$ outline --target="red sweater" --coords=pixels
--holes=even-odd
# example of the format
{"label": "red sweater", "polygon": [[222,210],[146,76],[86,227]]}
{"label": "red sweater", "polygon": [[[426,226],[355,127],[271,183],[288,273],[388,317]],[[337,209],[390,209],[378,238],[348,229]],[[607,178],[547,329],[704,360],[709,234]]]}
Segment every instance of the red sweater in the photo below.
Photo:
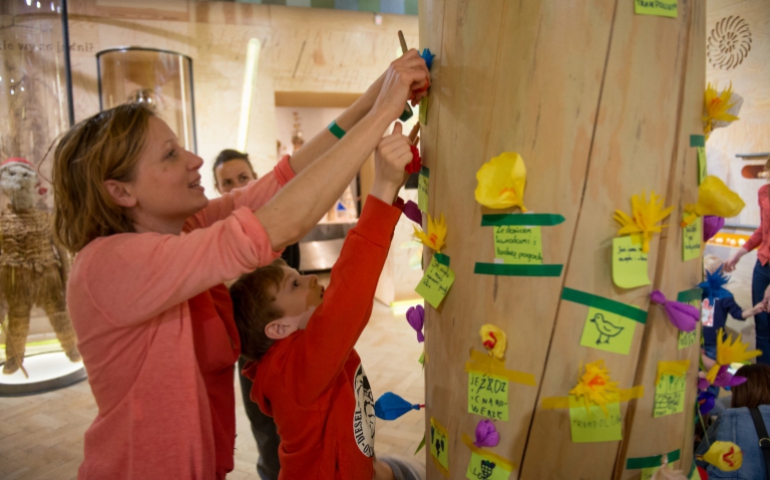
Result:
{"label": "red sweater", "polygon": [[743,246],[748,252],[759,247],[757,254],[758,259],[763,266],[767,264],[770,259],[770,198],[768,194],[769,185],[765,185],[760,188],[758,193],[760,210],[760,226]]}
{"label": "red sweater", "polygon": [[266,414],[274,417],[281,440],[279,455],[281,466],[280,480],[372,479],[373,473],[374,435],[375,428],[374,401],[368,380],[354,346],[370,317],[376,286],[387,256],[394,229],[403,208],[403,202],[399,199],[397,206],[388,205],[370,195],[356,227],[349,232],[338,260],[332,270],[331,283],[324,295],[324,300],[311,317],[306,328],[274,343],[259,363],[247,365],[243,373],[254,381],[251,397]]}

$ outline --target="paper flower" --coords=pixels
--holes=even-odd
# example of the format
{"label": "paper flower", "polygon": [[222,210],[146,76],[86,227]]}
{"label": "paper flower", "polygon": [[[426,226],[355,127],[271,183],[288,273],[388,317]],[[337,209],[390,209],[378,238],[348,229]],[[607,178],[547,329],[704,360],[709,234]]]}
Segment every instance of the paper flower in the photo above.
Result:
{"label": "paper flower", "polygon": [[447,227],[443,212],[437,222],[428,213],[428,229],[427,234],[414,227],[414,236],[422,242],[426,246],[432,249],[439,254],[444,246],[447,231]]}
{"label": "paper flower", "polygon": [[422,221],[422,214],[417,204],[414,201],[410,200],[405,203],[403,211],[404,215],[410,220],[416,223],[421,225]]}
{"label": "paper flower", "polygon": [[432,67],[432,65],[435,55],[431,53],[430,49],[426,48],[425,47],[420,55],[424,60],[429,71]]}
{"label": "paper flower", "polygon": [[689,332],[695,329],[700,318],[700,310],[691,305],[673,301],[668,301],[663,293],[658,290],[651,292],[651,298],[652,302],[663,305],[667,317],[672,324],[678,329],[682,331]]}
{"label": "paper flower", "polygon": [[607,417],[609,412],[606,406],[609,403],[614,403],[619,402],[619,391],[617,382],[611,380],[607,369],[602,359],[584,365],[586,369],[581,373],[583,367],[579,367],[579,379],[577,384],[569,393],[573,395],[583,402],[587,410],[593,405],[600,406]]}
{"label": "paper flower", "polygon": [[390,392],[385,392],[375,403],[375,417],[385,420],[394,420],[402,416],[412,410],[419,410],[426,405],[422,404],[411,404],[399,396]]}
{"label": "paper flower", "polygon": [[736,386],[746,382],[746,378],[740,376],[734,375],[729,372],[729,365],[720,365],[715,378],[712,383],[706,378],[700,378],[698,382],[698,389],[705,390],[711,385],[723,388]]}
{"label": "paper flower", "polygon": [[477,187],[475,191],[475,199],[482,205],[494,209],[503,209],[518,206],[523,213],[527,211],[523,203],[523,197],[526,180],[526,169],[523,159],[517,152],[505,152],[481,166],[476,175],[477,181]]}
{"label": "paper flower", "polygon": [[723,273],[723,266],[720,266],[716,271],[712,272],[706,271],[706,280],[698,284],[697,287],[702,289],[706,297],[708,297],[711,305],[713,305],[716,299],[727,298],[733,297],[733,294],[727,289],[723,288],[728,282],[730,278],[729,276]]}
{"label": "paper flower", "polygon": [[737,216],[745,206],[745,204],[739,195],[729,189],[721,179],[710,175],[705,177],[698,190],[698,199],[696,204],[686,204],[684,209],[687,214],[680,225],[684,227],[690,224],[699,216],[704,216],[709,215],[727,218]]}
{"label": "paper flower", "polygon": [[713,408],[715,404],[716,395],[711,391],[705,390],[700,392],[698,396],[697,401],[701,415],[707,415]]}
{"label": "paper flower", "polygon": [[501,329],[494,325],[490,324],[486,324],[481,327],[480,332],[481,339],[484,346],[489,352],[489,354],[500,360],[504,358],[505,351],[507,347],[507,338],[505,333]]}
{"label": "paper flower", "polygon": [[423,333],[424,319],[424,308],[421,304],[408,309],[406,314],[406,318],[409,324],[417,333],[417,341],[420,343],[424,342],[425,337]]}
{"label": "paper flower", "polygon": [[485,447],[493,447],[499,445],[500,437],[495,427],[494,423],[490,420],[480,420],[476,428],[475,433],[476,439],[474,443],[475,446],[480,448]]}
{"label": "paper flower", "polygon": [[704,133],[707,140],[714,128],[723,127],[738,119],[737,114],[742,104],[743,100],[740,96],[732,93],[732,83],[727,89],[717,92],[716,87],[708,83],[704,95],[704,107],[703,111]]}
{"label": "paper flower", "polygon": [[718,440],[713,442],[711,446],[703,456],[703,460],[723,471],[734,471],[739,469],[742,465],[743,454],[739,446],[731,442],[719,441]]}
{"label": "paper flower", "polygon": [[419,172],[422,168],[421,159],[420,153],[418,148],[414,145],[410,145],[412,156],[412,160],[410,164],[406,165],[405,170],[407,173],[412,174]]}
{"label": "paper flower", "polygon": [[721,217],[709,215],[703,216],[703,241],[706,242],[712,238],[721,230],[725,223],[725,219]]}
{"label": "paper flower", "polygon": [[650,200],[646,200],[646,193],[642,193],[641,197],[637,195],[632,196],[632,217],[619,210],[615,210],[615,214],[613,218],[622,226],[617,235],[641,235],[643,244],[642,249],[645,253],[649,251],[649,245],[654,233],[661,232],[663,227],[668,225],[659,225],[657,224],[668,216],[674,207],[663,208],[663,201],[662,197],[657,197],[653,190],[650,195]]}
{"label": "paper flower", "polygon": [[731,334],[725,339],[724,329],[720,328],[717,334],[717,355],[716,364],[712,366],[707,375],[707,379],[710,383],[714,384],[721,367],[728,366],[733,363],[742,363],[761,354],[760,350],[747,351],[748,343],[742,343],[740,333],[734,342]]}

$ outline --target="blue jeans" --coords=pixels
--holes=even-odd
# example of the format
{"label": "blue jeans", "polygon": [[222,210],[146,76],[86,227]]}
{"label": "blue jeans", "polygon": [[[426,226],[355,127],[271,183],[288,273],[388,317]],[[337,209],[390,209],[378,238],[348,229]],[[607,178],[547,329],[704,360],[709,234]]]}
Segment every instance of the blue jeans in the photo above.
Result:
{"label": "blue jeans", "polygon": [[[770,321],[766,312],[761,312],[755,316],[756,342],[756,348],[763,352],[757,359],[757,363],[770,364]],[[763,267],[758,259],[754,269],[752,283],[752,297],[753,305],[760,303],[764,298],[765,290],[770,284],[770,262]]]}

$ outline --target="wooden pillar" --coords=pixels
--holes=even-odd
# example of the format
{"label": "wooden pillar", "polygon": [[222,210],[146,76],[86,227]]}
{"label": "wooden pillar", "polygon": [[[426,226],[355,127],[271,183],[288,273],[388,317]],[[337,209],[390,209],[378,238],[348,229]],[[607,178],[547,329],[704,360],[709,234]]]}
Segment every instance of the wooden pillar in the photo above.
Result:
{"label": "wooden pillar", "polygon": [[[690,134],[702,134],[701,114],[705,74],[705,1],[679,0],[678,19],[634,15],[634,0],[483,0],[420,0],[420,45],[436,54],[427,124],[422,130],[423,163],[430,168],[429,213],[446,216],[448,227],[446,250],[457,279],[439,310],[426,306],[426,429],[432,417],[449,430],[449,478],[464,478],[471,454],[461,435],[472,436],[481,417],[468,412],[468,375],[464,369],[471,348],[484,351],[478,331],[485,322],[497,325],[508,334],[505,368],[534,374],[537,387],[509,383],[509,421],[495,421],[502,440],[492,451],[518,465],[511,479],[639,479],[640,470],[625,470],[626,458],[655,456],[681,448],[682,459],[673,465],[690,471],[698,347],[677,349],[678,333],[657,305],[649,306],[649,293],[660,288],[671,300],[700,281],[701,261],[682,262],[682,207],[697,200],[697,153],[690,146]],[[474,273],[475,262],[493,263],[493,229],[481,226],[481,215],[493,212],[474,202],[475,173],[483,163],[505,151],[521,153],[528,169],[524,204],[533,212],[563,214],[565,223],[542,229],[544,263],[565,266],[560,277],[489,276]],[[643,384],[645,397],[622,404],[623,438],[622,442],[572,443],[568,409],[542,410],[543,398],[566,396],[577,382],[579,365],[602,358],[621,389]],[[619,226],[612,218],[615,208],[630,212],[630,196],[654,190],[675,208],[662,235],[656,235],[649,254],[650,286],[627,290],[614,286],[611,274],[611,247]],[[637,326],[628,356],[580,346],[588,307],[560,299],[565,286],[650,310],[646,324]],[[657,361],[691,359],[684,413],[652,418]],[[426,449],[429,479],[443,479]]]}

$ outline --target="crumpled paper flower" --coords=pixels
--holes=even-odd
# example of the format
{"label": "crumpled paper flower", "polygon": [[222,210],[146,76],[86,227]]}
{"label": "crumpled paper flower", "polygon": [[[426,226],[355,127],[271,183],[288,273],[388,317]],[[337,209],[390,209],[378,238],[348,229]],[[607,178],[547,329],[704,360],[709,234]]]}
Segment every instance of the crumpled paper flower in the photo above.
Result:
{"label": "crumpled paper flower", "polygon": [[714,272],[706,271],[706,280],[698,284],[697,287],[702,289],[704,293],[713,306],[715,299],[728,298],[733,297],[733,293],[723,287],[729,282],[730,276],[723,273],[723,267],[721,264]]}
{"label": "crumpled paper flower", "polygon": [[412,174],[419,172],[422,168],[421,159],[420,153],[418,148],[414,145],[410,145],[412,156],[412,160],[410,164],[406,165],[405,170],[407,173]]}
{"label": "crumpled paper flower", "polygon": [[658,290],[651,292],[651,298],[652,302],[663,305],[666,315],[671,323],[678,329],[682,331],[689,332],[695,329],[700,318],[700,310],[694,306],[674,301],[668,301],[663,293]]}
{"label": "crumpled paper flower", "polygon": [[745,204],[738,194],[729,189],[720,178],[708,174],[703,180],[698,189],[698,199],[696,204],[687,204],[683,207],[686,214],[681,223],[681,227],[685,227],[694,221],[699,216],[704,216],[708,215],[726,218],[733,217],[739,214],[745,206]]}
{"label": "crumpled paper flower", "polygon": [[708,378],[699,378],[698,385],[698,389],[705,390],[711,385],[723,388],[736,386],[746,382],[746,378],[736,375],[730,374],[728,365],[719,365],[716,375],[712,383]]}
{"label": "crumpled paper flower", "polygon": [[743,99],[740,95],[732,93],[732,83],[727,89],[717,92],[716,87],[708,82],[704,95],[704,107],[703,111],[704,133],[707,140],[715,128],[725,127],[734,121],[739,119],[737,115],[743,103]]}
{"label": "crumpled paper flower", "polygon": [[489,352],[494,357],[501,360],[504,358],[505,351],[507,347],[507,335],[498,327],[491,324],[486,324],[481,327],[480,332],[481,339],[484,346]]}
{"label": "crumpled paper flower", "polygon": [[526,180],[526,169],[523,159],[517,152],[505,152],[485,163],[477,172],[477,187],[475,191],[475,199],[482,205],[494,209],[503,209],[518,206],[523,213],[527,211],[523,203],[523,197]]}
{"label": "crumpled paper flower", "polygon": [[426,405],[422,404],[412,404],[408,402],[401,397],[391,392],[385,392],[375,403],[375,416],[384,420],[394,420],[402,416],[412,410],[419,410]]}
{"label": "crumpled paper flower", "polygon": [[619,392],[618,383],[610,379],[609,372],[606,367],[604,361],[600,359],[580,367],[579,372],[580,376],[577,384],[569,393],[583,402],[587,410],[593,405],[600,406],[607,417],[609,413],[606,404],[619,402]]}
{"label": "crumpled paper flower", "polygon": [[[714,407],[716,399],[716,395],[711,391],[705,389],[699,393],[697,398],[697,402],[699,406],[700,414],[703,416],[707,415]],[[700,383],[699,386],[700,389]]]}
{"label": "crumpled paper flower", "polygon": [[721,217],[709,215],[703,216],[703,241],[707,242],[717,234],[723,227],[725,223],[725,219]]}
{"label": "crumpled paper flower", "polygon": [[418,224],[422,225],[422,214],[417,204],[414,201],[410,200],[405,203],[403,211],[404,215],[410,220]]}
{"label": "crumpled paper flower", "polygon": [[714,441],[709,449],[703,456],[703,460],[723,471],[734,471],[739,469],[742,465],[743,454],[741,448],[737,445],[731,442],[719,441]]}
{"label": "crumpled paper flower", "polygon": [[430,49],[426,48],[425,47],[420,55],[424,60],[429,71],[432,67],[432,66],[435,55],[431,53]]}
{"label": "crumpled paper flower", "polygon": [[674,207],[663,208],[663,197],[657,196],[653,190],[648,201],[646,197],[646,193],[642,193],[641,197],[638,195],[632,195],[632,216],[627,215],[626,213],[620,210],[615,210],[615,214],[613,218],[622,226],[617,235],[632,235],[634,239],[641,235],[642,239],[642,252],[649,252],[649,245],[654,233],[661,232],[663,227],[668,225],[658,225],[659,222],[668,217]]}
{"label": "crumpled paper flower", "polygon": [[493,447],[499,445],[500,437],[495,427],[494,423],[490,420],[480,420],[475,431],[475,438],[474,445],[479,448],[486,447]]}
{"label": "crumpled paper flower", "polygon": [[721,367],[726,367],[733,363],[741,363],[761,355],[761,351],[757,350],[747,351],[749,343],[742,343],[740,333],[734,342],[731,334],[725,338],[724,329],[720,328],[717,334],[717,353],[716,364],[712,366],[707,375],[707,379],[712,385],[716,380]]}
{"label": "crumpled paper flower", "polygon": [[417,341],[420,343],[424,342],[425,337],[423,333],[424,321],[424,308],[421,304],[408,309],[406,314],[406,318],[410,326],[416,331],[417,335]]}
{"label": "crumpled paper flower", "polygon": [[414,236],[422,242],[426,246],[432,249],[437,253],[440,253],[444,245],[447,232],[447,227],[443,212],[437,222],[428,213],[428,230],[427,234],[414,227]]}

